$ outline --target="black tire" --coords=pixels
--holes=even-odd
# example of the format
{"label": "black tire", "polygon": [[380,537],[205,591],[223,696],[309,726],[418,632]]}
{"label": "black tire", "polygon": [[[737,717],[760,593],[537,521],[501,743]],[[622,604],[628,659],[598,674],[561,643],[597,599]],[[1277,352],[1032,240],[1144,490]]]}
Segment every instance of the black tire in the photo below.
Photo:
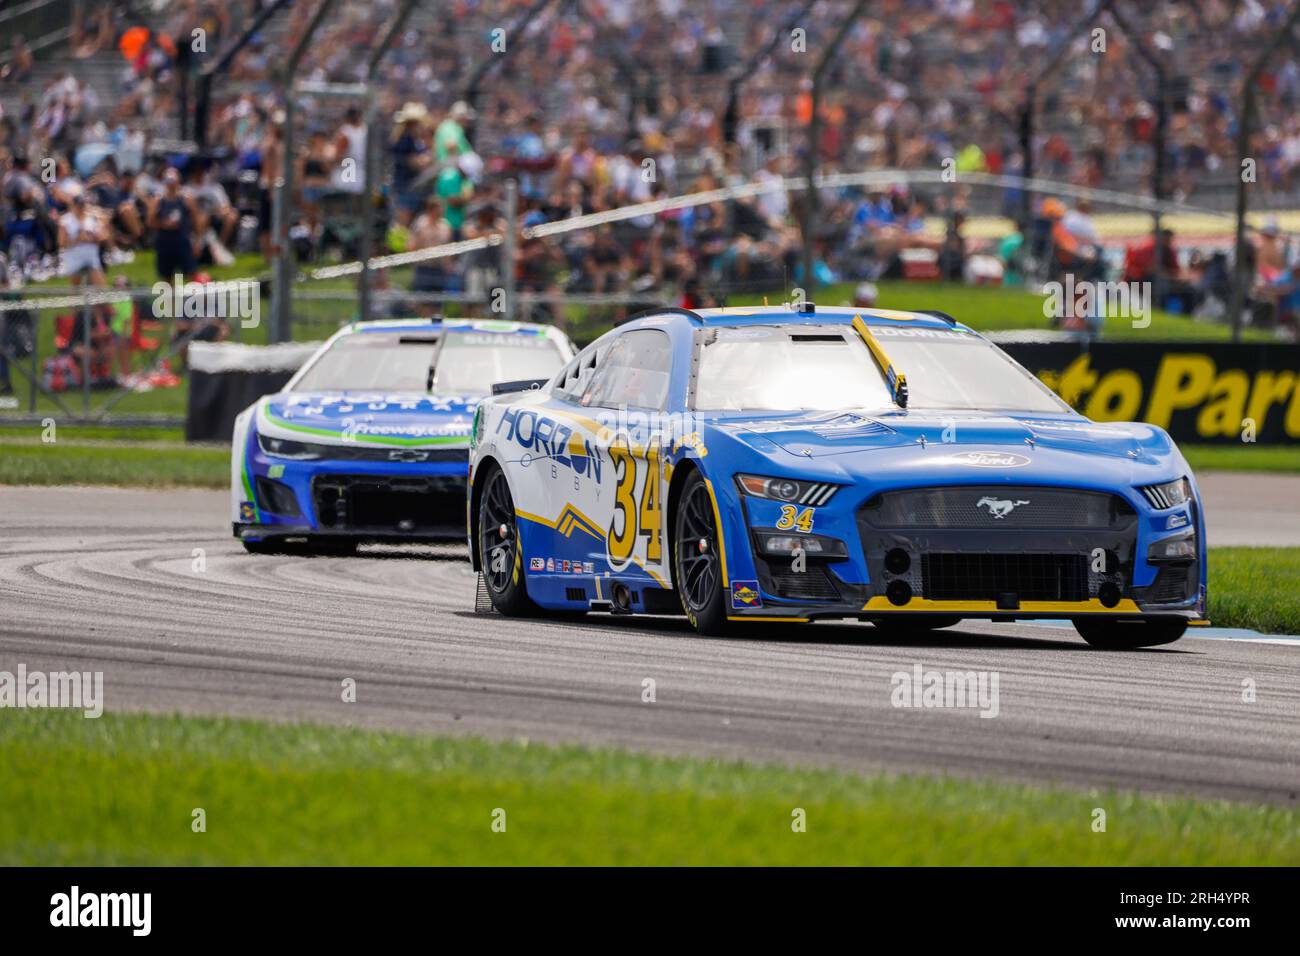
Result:
{"label": "black tire", "polygon": [[345,538],[309,538],[306,544],[302,546],[301,553],[309,555],[342,557],[355,555],[358,549],[358,540]]}
{"label": "black tire", "polygon": [[1091,646],[1107,650],[1123,650],[1162,645],[1172,643],[1182,637],[1188,625],[1186,620],[1174,618],[1161,618],[1130,620],[1123,620],[1099,618],[1075,618],[1072,623],[1082,638]]}
{"label": "black tire", "polygon": [[306,541],[295,541],[278,538],[267,538],[260,541],[243,540],[242,544],[248,553],[258,554],[335,557],[342,557],[354,555],[358,547],[358,541],[345,538],[310,538]]}
{"label": "black tire", "polygon": [[476,542],[480,567],[489,597],[495,609],[506,616],[531,616],[541,610],[527,595],[524,563],[519,544],[518,523],[505,473],[493,464],[482,477],[483,487],[479,508]]}
{"label": "black tire", "polygon": [[263,555],[284,553],[285,547],[283,543],[279,543],[274,539],[264,539],[259,541],[243,540],[241,542],[247,553]]}
{"label": "black tire", "polygon": [[872,624],[886,634],[903,636],[920,634],[952,626],[960,622],[961,617],[948,615],[912,614],[901,614],[896,616],[872,619]]}
{"label": "black tire", "polygon": [[674,582],[685,614],[697,633],[716,636],[725,633],[728,627],[713,499],[703,475],[698,471],[692,471],[683,485],[673,517],[673,538]]}

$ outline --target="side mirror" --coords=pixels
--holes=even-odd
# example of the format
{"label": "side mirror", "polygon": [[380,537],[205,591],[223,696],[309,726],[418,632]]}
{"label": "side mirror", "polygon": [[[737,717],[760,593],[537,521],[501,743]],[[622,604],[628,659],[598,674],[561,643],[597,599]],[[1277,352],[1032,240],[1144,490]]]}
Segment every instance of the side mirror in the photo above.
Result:
{"label": "side mirror", "polygon": [[896,376],[893,388],[893,398],[896,404],[902,408],[906,408],[908,403],[908,388],[905,376],[899,373]]}
{"label": "side mirror", "polygon": [[547,383],[548,379],[524,379],[495,383],[491,386],[492,394],[497,395],[540,389]]}

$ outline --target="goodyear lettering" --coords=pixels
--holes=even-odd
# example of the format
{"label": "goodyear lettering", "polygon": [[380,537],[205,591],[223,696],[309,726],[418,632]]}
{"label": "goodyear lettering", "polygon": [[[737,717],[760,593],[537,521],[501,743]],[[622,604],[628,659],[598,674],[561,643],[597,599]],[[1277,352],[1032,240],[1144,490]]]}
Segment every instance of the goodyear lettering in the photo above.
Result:
{"label": "goodyear lettering", "polygon": [[531,409],[505,408],[497,426],[496,435],[539,458],[549,458],[557,465],[571,469],[577,475],[587,477],[600,483],[602,462],[597,449],[567,424],[543,416]]}

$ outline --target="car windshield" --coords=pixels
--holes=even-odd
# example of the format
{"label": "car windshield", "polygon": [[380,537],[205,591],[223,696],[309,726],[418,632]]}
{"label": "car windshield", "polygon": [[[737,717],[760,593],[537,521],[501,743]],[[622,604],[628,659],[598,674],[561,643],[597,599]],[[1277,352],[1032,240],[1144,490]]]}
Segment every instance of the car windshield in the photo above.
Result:
{"label": "car windshield", "polygon": [[[888,384],[865,343],[852,328],[842,325],[792,325],[720,328],[710,331],[701,348],[694,408],[701,411],[885,409],[894,407]],[[967,331],[871,326],[872,332],[909,385],[909,408],[943,410],[1061,412],[1069,408],[988,341]]]}
{"label": "car windshield", "polygon": [[561,367],[563,358],[555,342],[544,335],[466,331],[443,332],[363,332],[340,337],[310,367],[295,386],[296,391],[430,392],[459,395],[489,395],[495,382],[548,378]]}
{"label": "car windshield", "polygon": [[469,331],[450,333],[438,358],[433,390],[445,394],[490,394],[493,383],[549,379],[561,368],[564,360],[555,342],[543,334],[497,333]]}

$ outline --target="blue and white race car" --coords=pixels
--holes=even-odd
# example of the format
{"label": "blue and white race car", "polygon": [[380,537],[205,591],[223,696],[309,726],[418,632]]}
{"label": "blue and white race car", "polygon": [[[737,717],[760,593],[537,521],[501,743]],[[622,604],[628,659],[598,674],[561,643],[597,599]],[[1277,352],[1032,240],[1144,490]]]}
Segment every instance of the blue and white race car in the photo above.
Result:
{"label": "blue and white race car", "polygon": [[497,610],[510,615],[545,610],[685,614],[697,630],[714,635],[742,622],[851,618],[902,631],[943,627],[964,619],[1070,619],[1087,642],[1110,649],[1173,642],[1206,616],[1205,519],[1191,469],[1165,431],[1144,423],[1099,424],[1082,417],[985,337],[941,313],[815,308],[798,312],[770,307],[698,311],[665,309],[616,328],[584,349],[542,388],[498,396],[478,406],[472,437],[469,531],[472,559]]}
{"label": "blue and white race car", "polygon": [[251,553],[290,549],[334,553],[349,553],[362,541],[426,541],[462,536],[464,525],[469,428],[477,404],[498,384],[546,380],[575,355],[569,338],[553,327],[495,320],[410,320],[353,323],[328,339],[279,393],[264,397],[237,416],[233,435],[231,498],[233,532]]}

